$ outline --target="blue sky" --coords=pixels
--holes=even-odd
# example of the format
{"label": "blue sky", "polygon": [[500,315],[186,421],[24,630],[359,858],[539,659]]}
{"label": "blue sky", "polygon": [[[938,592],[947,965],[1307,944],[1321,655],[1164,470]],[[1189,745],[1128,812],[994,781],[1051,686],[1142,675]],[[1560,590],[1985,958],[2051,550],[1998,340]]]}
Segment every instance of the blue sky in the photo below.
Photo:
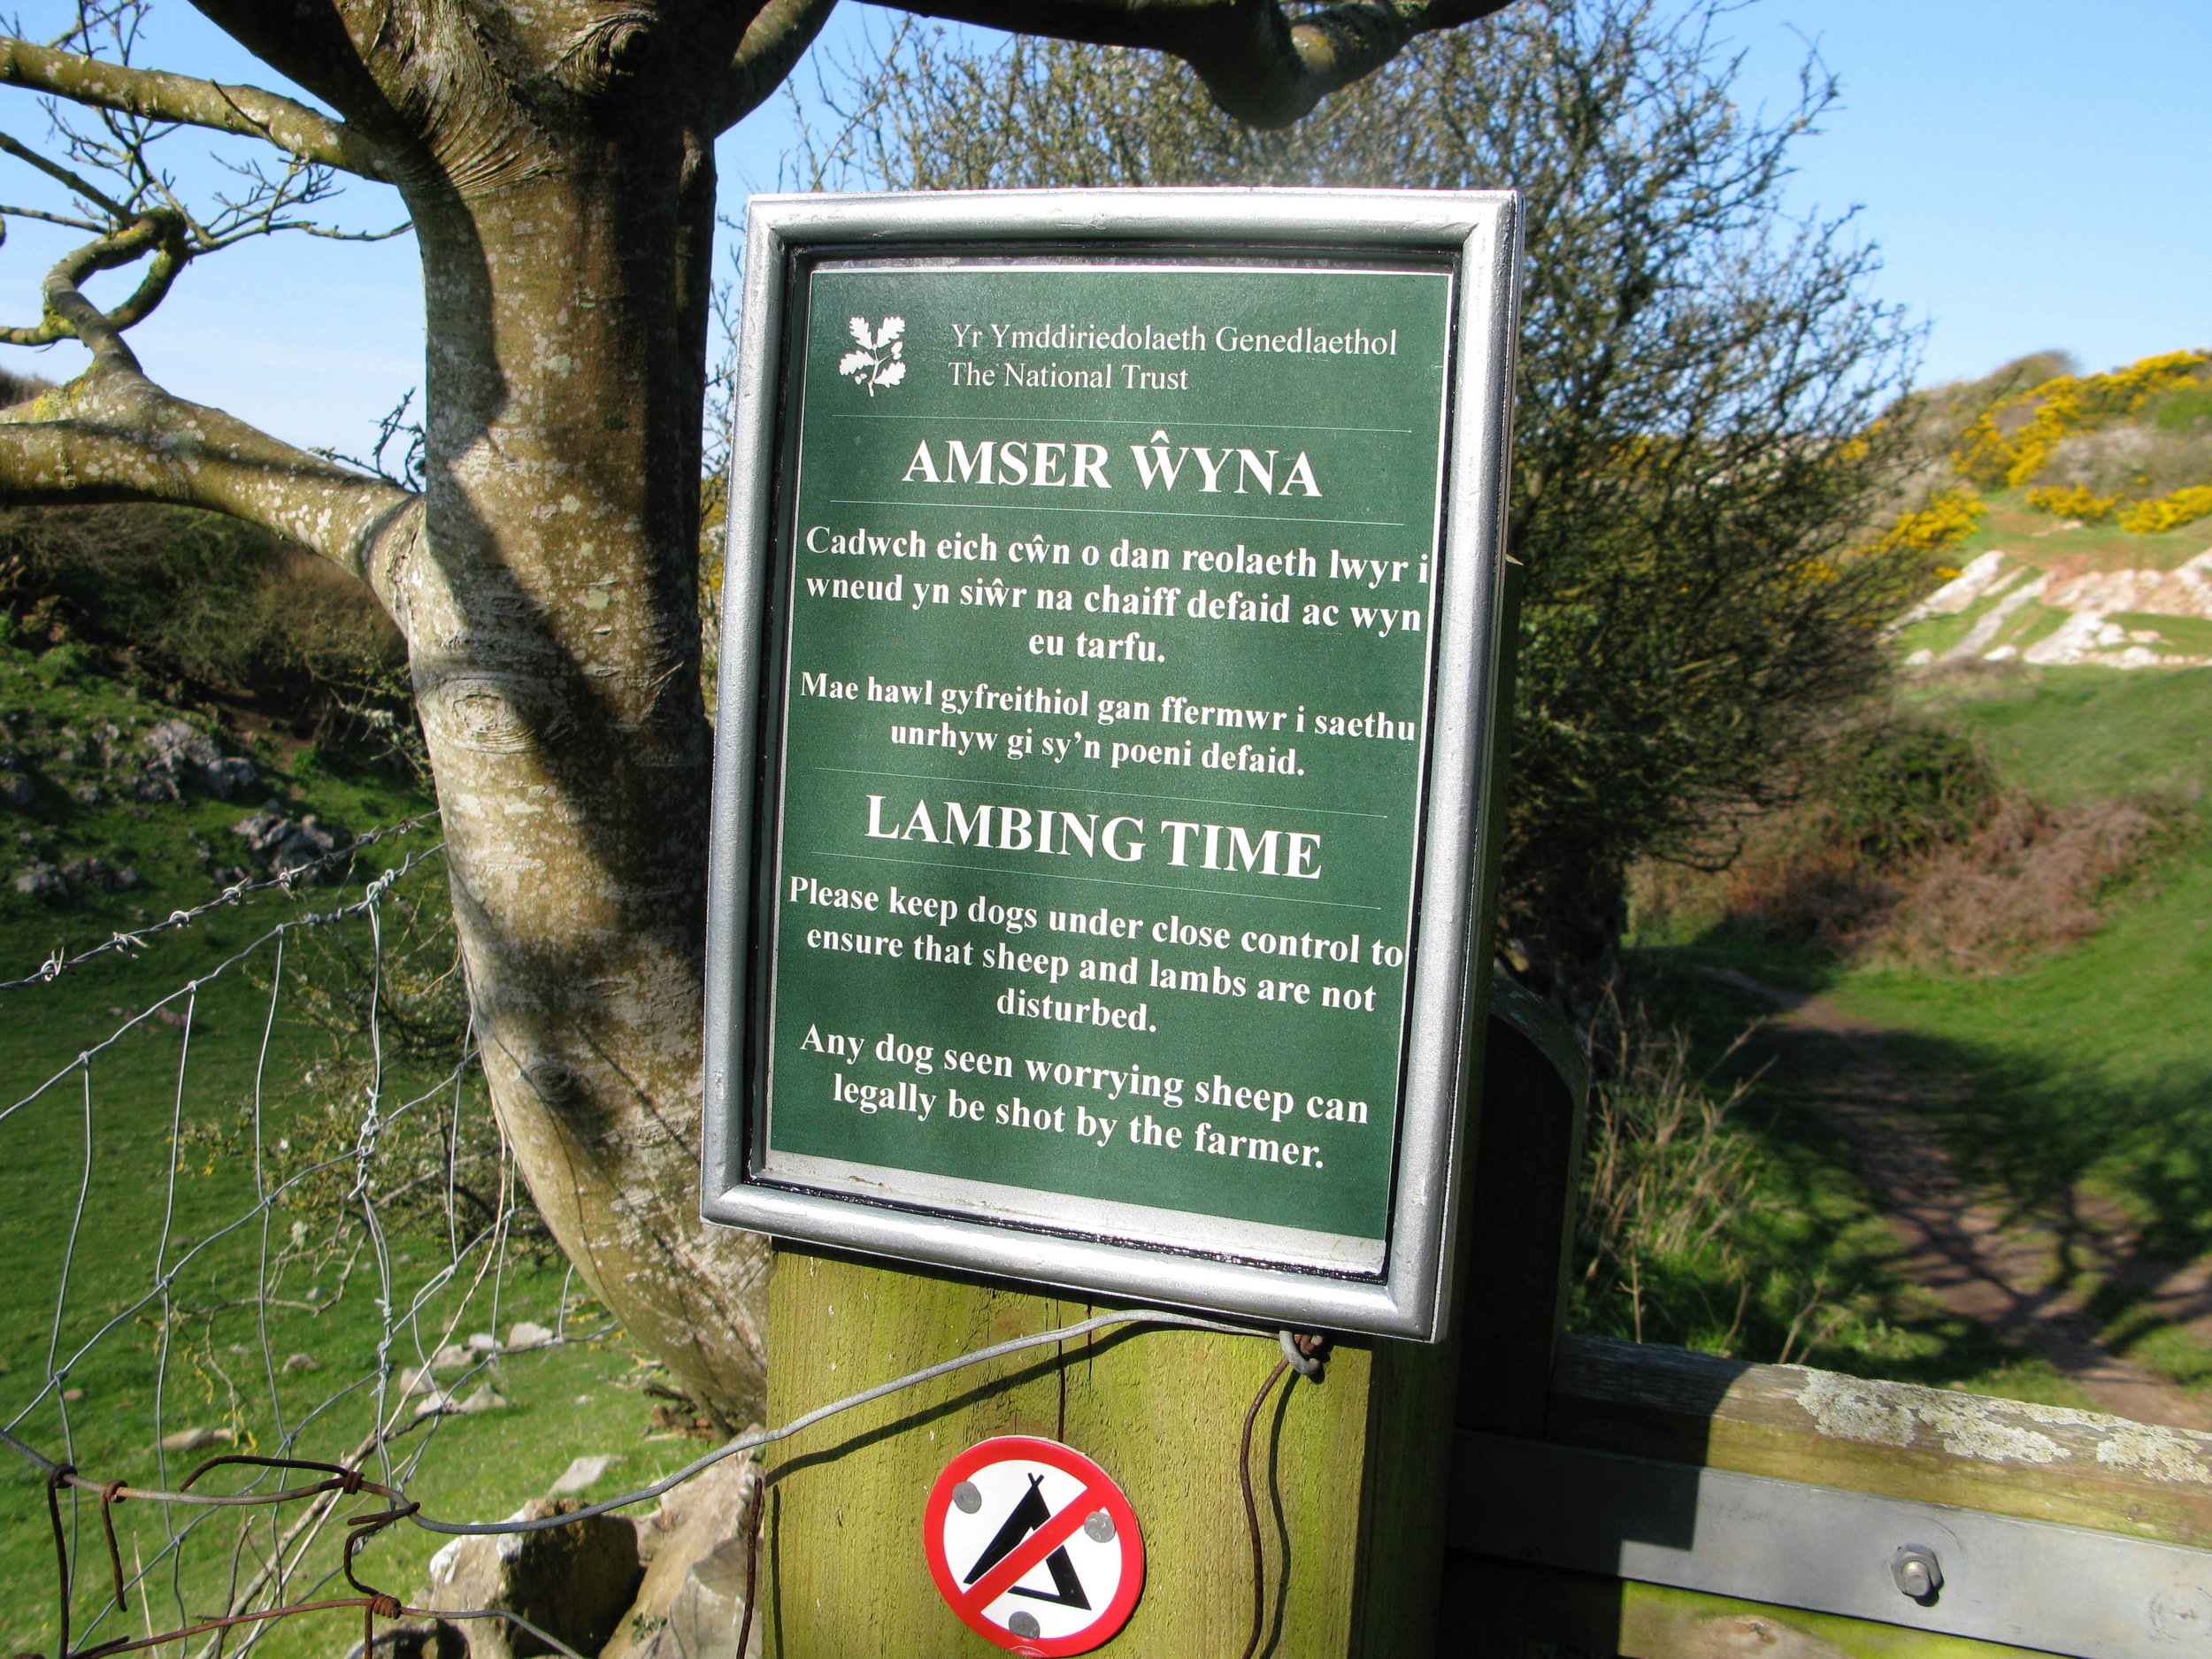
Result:
{"label": "blue sky", "polygon": [[[1799,211],[1859,209],[1862,230],[1884,250],[1877,291],[1930,325],[1923,380],[1976,375],[2030,349],[2062,348],[2096,369],[2212,339],[2212,221],[2204,186],[2212,123],[2200,72],[2212,59],[2212,6],[2200,0],[2118,0],[2096,7],[2025,0],[1755,0],[1729,19],[1745,61],[1740,90],[1747,104],[1786,102],[1809,45],[1844,83],[1844,104],[1800,150],[1790,197]],[[291,236],[235,249],[188,271],[162,310],[131,336],[150,374],[180,396],[224,407],[296,442],[359,450],[380,414],[421,379],[419,278],[410,239],[367,247]],[[179,0],[167,0],[153,15],[141,62],[191,73],[287,88]],[[749,187],[773,188],[790,125],[780,103],[757,112],[719,146],[723,212],[739,218]],[[0,318],[31,320],[39,279],[64,244],[59,234],[12,220],[0,256]],[[337,211],[353,227],[390,224],[401,215],[392,191],[357,185]],[[0,348],[0,365],[63,379],[82,363],[81,352],[67,345],[40,352]],[[44,117],[22,93],[0,94],[0,128],[29,142],[43,134]],[[0,201],[47,203],[22,164],[0,157]],[[833,46],[881,15],[849,4],[830,26]],[[58,7],[41,0],[23,18],[35,38],[52,34]],[[207,149],[189,134],[172,142],[180,161]]]}

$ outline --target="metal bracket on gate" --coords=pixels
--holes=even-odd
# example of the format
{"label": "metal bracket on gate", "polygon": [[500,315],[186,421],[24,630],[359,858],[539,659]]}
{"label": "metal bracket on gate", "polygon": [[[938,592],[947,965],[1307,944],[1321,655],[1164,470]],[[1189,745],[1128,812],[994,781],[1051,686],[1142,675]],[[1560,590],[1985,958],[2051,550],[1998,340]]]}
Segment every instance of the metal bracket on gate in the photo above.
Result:
{"label": "metal bracket on gate", "polygon": [[2177,1659],[2212,1649],[2212,1552],[1970,1509],[1464,1431],[1457,1436],[1450,1524],[1451,1547],[1484,1555],[2093,1659]]}

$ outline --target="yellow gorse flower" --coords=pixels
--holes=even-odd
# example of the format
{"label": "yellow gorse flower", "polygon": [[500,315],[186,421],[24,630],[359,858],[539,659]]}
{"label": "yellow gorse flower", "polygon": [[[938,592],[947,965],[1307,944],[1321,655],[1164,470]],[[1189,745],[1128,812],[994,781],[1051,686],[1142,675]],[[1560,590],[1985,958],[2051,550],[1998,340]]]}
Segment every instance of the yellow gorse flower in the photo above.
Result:
{"label": "yellow gorse flower", "polygon": [[[1996,403],[1969,426],[1953,456],[1954,464],[1960,473],[1985,488],[2013,488],[2027,483],[2040,471],[2062,440],[2074,431],[2139,411],[2145,404],[2212,362],[2212,352],[2184,350],[2148,357],[2108,374],[2058,377]],[[2027,420],[2010,432],[2003,430],[2003,417],[2024,408],[2033,411]]]}
{"label": "yellow gorse flower", "polygon": [[1985,504],[1962,490],[1954,488],[1936,492],[1920,510],[1902,515],[1876,544],[1877,552],[1906,550],[1932,555],[1959,541],[1972,532],[1989,511]]}
{"label": "yellow gorse flower", "polygon": [[2119,527],[2134,534],[2149,534],[2172,529],[2212,514],[2212,487],[2199,486],[2182,488],[2164,497],[2137,503],[2121,515]]}
{"label": "yellow gorse flower", "polygon": [[2035,487],[2026,492],[2027,505],[2058,517],[2099,521],[2108,518],[2126,504],[2124,496],[2100,496],[2084,485]]}

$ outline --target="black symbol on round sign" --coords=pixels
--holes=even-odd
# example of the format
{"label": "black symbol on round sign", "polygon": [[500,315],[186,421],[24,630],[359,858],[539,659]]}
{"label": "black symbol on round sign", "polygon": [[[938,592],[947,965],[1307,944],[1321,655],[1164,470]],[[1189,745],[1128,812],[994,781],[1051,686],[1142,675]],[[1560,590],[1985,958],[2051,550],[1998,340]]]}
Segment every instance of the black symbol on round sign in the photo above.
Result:
{"label": "black symbol on round sign", "polygon": [[1025,1436],[986,1440],[956,1456],[941,1475],[926,1504],[923,1541],[933,1578],[953,1611],[979,1633],[1013,1653],[1045,1659],[1087,1653],[1106,1642],[1125,1624],[1141,1590],[1144,1553],[1136,1518],[1125,1495],[1098,1465],[1064,1445]]}

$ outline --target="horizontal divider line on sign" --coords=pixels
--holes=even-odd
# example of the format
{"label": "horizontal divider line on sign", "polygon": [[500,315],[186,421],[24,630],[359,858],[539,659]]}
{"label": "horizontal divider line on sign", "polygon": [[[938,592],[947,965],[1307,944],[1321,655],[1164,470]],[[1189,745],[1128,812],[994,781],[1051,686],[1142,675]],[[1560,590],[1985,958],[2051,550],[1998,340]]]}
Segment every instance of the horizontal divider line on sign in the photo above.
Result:
{"label": "horizontal divider line on sign", "polygon": [[[1160,429],[1162,421],[1108,418],[1083,418],[992,414],[976,418],[996,425],[1068,426],[1130,426]],[[1400,436],[1413,435],[1413,429],[1240,422],[1240,429],[1249,431],[1297,431]],[[937,415],[829,411],[831,419],[865,421],[928,420],[942,425],[947,417]]]}
{"label": "horizontal divider line on sign", "polygon": [[1133,791],[1095,789],[1058,783],[1034,783],[1010,779],[982,780],[882,771],[818,766],[811,769],[817,772],[850,776],[895,778],[909,780],[972,785],[988,787],[1010,787],[1059,793],[1087,794],[1120,799],[1152,800],[1273,811],[1294,811],[1388,821],[1390,815],[1270,803],[1239,802],[1204,797],[1190,797]]}
{"label": "horizontal divider line on sign", "polygon": [[[1044,879],[1227,898],[1259,898],[1271,903],[1289,903],[1327,908],[1338,908],[1379,913],[1382,907],[1343,902],[1302,899],[1274,894],[1258,894],[1081,876],[1056,870],[1024,872]],[[951,863],[824,850],[800,853],[800,856],[826,856],[922,867],[957,870],[988,875],[1006,875],[1004,867],[964,865]]]}
{"label": "horizontal divider line on sign", "polygon": [[1199,519],[1226,524],[1254,522],[1338,527],[1409,528],[1403,521],[1377,521],[1268,515],[1238,510],[1212,513],[1112,506],[1075,507],[1010,501],[963,502],[937,499],[897,501],[870,498],[831,498],[830,505],[879,506],[913,511],[919,509],[946,509],[972,511],[1057,512],[1125,518],[1164,517]]}

